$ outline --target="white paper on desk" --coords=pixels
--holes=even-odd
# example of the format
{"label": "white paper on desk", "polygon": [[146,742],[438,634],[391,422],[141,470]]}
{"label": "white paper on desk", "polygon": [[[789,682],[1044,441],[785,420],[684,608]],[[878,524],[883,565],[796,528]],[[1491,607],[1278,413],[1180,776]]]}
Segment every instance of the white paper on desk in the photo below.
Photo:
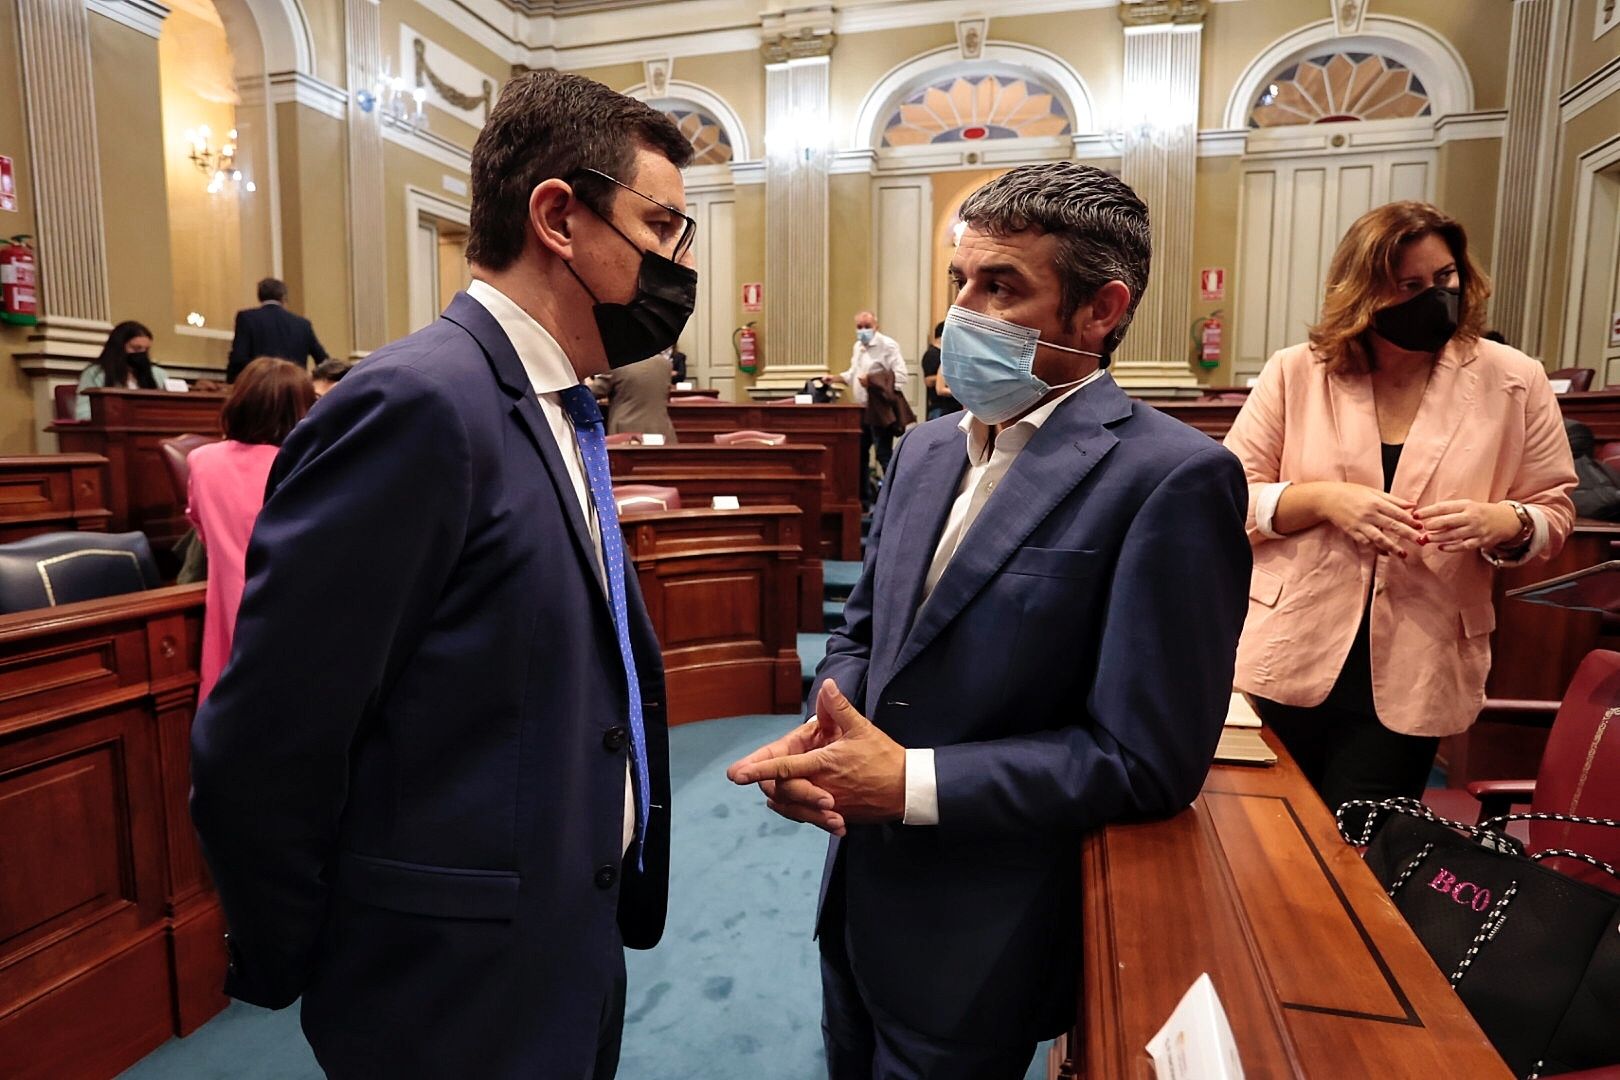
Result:
{"label": "white paper on desk", "polygon": [[717,495],[712,497],[711,504],[711,508],[717,510],[737,510],[741,508],[738,496]]}
{"label": "white paper on desk", "polygon": [[814,404],[814,396],[810,394],[794,394],[793,403],[797,405],[807,405]]}
{"label": "white paper on desk", "polygon": [[1245,384],[1247,388],[1254,388],[1258,386],[1259,380],[1259,376],[1251,376],[1246,379]]}
{"label": "white paper on desk", "polygon": [[1549,379],[1550,385],[1555,394],[1562,394],[1570,392],[1572,384],[1571,379],[1566,378]]}
{"label": "white paper on desk", "polygon": [[189,388],[188,384],[184,379],[170,377],[165,380],[164,390],[171,392],[188,392]]}
{"label": "white paper on desk", "polygon": [[674,388],[677,391],[691,391],[695,389],[695,383],[691,381],[680,381],[675,383]]}
{"label": "white paper on desk", "polygon": [[1243,1080],[1244,1075],[1228,1020],[1208,974],[1203,973],[1181,1000],[1165,1025],[1146,1045],[1158,1080]]}
{"label": "white paper on desk", "polygon": [[642,444],[646,446],[662,446],[666,444],[665,436],[660,433],[644,433],[642,436]]}
{"label": "white paper on desk", "polygon": [[1225,726],[1230,727],[1253,728],[1260,728],[1262,724],[1260,719],[1244,696],[1238,692],[1232,692],[1229,707],[1225,720]]}

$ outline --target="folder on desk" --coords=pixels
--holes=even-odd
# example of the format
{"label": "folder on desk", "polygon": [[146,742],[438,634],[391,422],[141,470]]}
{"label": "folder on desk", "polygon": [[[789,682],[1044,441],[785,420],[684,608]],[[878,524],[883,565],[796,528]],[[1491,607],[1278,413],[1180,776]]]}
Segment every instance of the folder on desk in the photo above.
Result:
{"label": "folder on desk", "polygon": [[1620,560],[1611,560],[1588,568],[1508,591],[1506,597],[1544,605],[1568,609],[1620,614]]}
{"label": "folder on desk", "polygon": [[1215,762],[1219,764],[1274,765],[1279,758],[1265,742],[1260,733],[1261,721],[1243,694],[1235,692],[1231,696],[1226,720],[1215,754]]}

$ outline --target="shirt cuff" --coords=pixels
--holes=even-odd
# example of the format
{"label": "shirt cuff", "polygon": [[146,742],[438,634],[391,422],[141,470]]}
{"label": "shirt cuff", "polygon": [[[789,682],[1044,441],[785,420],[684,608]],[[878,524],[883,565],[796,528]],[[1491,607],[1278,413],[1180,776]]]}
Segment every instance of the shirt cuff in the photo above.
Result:
{"label": "shirt cuff", "polygon": [[931,748],[909,749],[905,750],[905,807],[902,824],[918,826],[938,824],[939,815],[935,751]]}
{"label": "shirt cuff", "polygon": [[[1543,508],[1538,506],[1524,505],[1533,523],[1533,529],[1529,543],[1523,554],[1513,559],[1499,559],[1493,564],[1501,567],[1513,567],[1523,565],[1537,558],[1548,546],[1550,539],[1550,524]],[[1482,548],[1481,555],[1487,554]]]}
{"label": "shirt cuff", "polygon": [[1290,485],[1290,481],[1259,485],[1255,500],[1254,514],[1256,528],[1265,538],[1280,539],[1283,535],[1275,530],[1274,525],[1275,514],[1283,492]]}

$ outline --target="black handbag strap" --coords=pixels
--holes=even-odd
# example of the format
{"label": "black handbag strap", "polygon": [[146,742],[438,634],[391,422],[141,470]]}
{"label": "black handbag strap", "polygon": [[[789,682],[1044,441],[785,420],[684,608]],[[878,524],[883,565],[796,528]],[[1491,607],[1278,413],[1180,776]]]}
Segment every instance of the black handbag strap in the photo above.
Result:
{"label": "black handbag strap", "polygon": [[1506,917],[1507,908],[1517,894],[1519,884],[1516,880],[1511,882],[1492,906],[1482,923],[1479,930],[1453,972],[1449,977],[1449,981],[1454,988],[1458,985],[1485,944],[1494,937]]}
{"label": "black handbag strap", "polygon": [[1548,849],[1534,853],[1529,856],[1532,860],[1538,861],[1549,858],[1566,858],[1580,861],[1620,879],[1620,870],[1608,863],[1586,854],[1569,849]]}
{"label": "black handbag strap", "polygon": [[[1408,797],[1399,797],[1385,800],[1349,800],[1342,804],[1334,814],[1341,836],[1348,843],[1361,846],[1369,845],[1376,828],[1386,814],[1399,813],[1425,820],[1448,827],[1492,847],[1497,846],[1481,835],[1484,831],[1482,826],[1471,825],[1445,818],[1437,814],[1419,799]],[[1364,811],[1359,833],[1354,832],[1347,818],[1347,811]]]}

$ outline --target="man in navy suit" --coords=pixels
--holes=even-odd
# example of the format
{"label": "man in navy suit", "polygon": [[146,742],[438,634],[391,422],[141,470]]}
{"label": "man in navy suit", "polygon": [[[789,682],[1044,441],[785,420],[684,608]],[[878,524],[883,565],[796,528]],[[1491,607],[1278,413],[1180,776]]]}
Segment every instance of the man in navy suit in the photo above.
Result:
{"label": "man in navy suit", "polygon": [[1250,573],[1244,473],[1234,457],[1209,438],[1127,397],[1105,371],[1146,283],[1150,251],[1147,209],[1126,185],[1101,170],[1066,162],[1015,169],[975,192],[960,209],[966,226],[949,271],[959,290],[942,338],[943,372],[967,412],[926,423],[902,440],[873,518],[864,569],[813,683],[814,718],[730,768],[736,783],[761,782],[773,810],[832,831],[818,923],[822,955],[824,1035],[832,1080],[1022,1078],[1038,1041],[1072,1025],[1079,958],[1081,839],[1086,831],[1123,818],[1173,814],[1191,802],[1205,778],[1226,712]]}
{"label": "man in navy suit", "polygon": [[267,278],[258,282],[257,291],[260,307],[256,309],[245,309],[237,313],[226,375],[227,382],[234,382],[236,377],[252,360],[267,356],[288,360],[302,367],[310,356],[318,363],[328,360],[328,354],[317,338],[309,320],[286,309],[287,286],[278,279]]}
{"label": "man in navy suit", "polygon": [[[660,650],[624,555],[608,479],[600,413],[582,379],[667,347],[689,314],[696,283],[680,170],[691,158],[690,144],[663,114],[579,76],[533,71],[510,80],[472,150],[471,285],[432,326],[374,353],[323,397],[283,445],[252,540],[232,660],[194,723],[192,813],[230,925],[228,993],[276,1009],[303,995],[302,1025],[321,1065],[332,1077],[610,1078],[616,1072],[625,995],[623,947],[652,948],[664,929],[670,803]],[[310,665],[309,643],[341,642],[343,663]]]}

